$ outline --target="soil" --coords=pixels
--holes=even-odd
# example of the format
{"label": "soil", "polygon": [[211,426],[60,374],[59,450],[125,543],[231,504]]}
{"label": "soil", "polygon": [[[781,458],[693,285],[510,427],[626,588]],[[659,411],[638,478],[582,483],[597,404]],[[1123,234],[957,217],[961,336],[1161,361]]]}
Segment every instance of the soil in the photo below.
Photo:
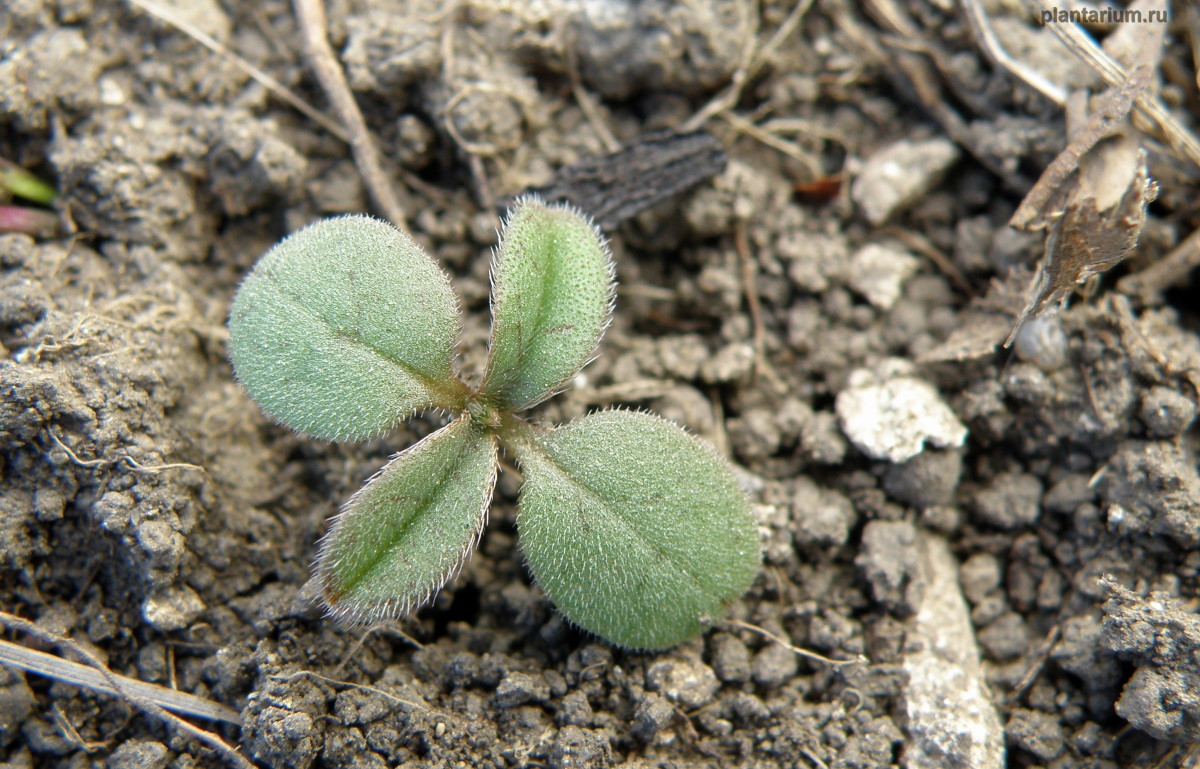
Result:
{"label": "soil", "polygon": [[[7,0],[0,16],[0,155],[55,182],[64,236],[0,235],[0,607],[89,648],[117,673],[218,701],[241,712],[241,726],[200,721],[262,767],[875,767],[1113,767],[1190,765],[1200,736],[1200,485],[1195,456],[1200,350],[1194,288],[1131,299],[1116,292],[1113,277],[1151,265],[1196,228],[1197,170],[1148,141],[1150,175],[1162,184],[1134,255],[1084,297],[1028,326],[1013,351],[1002,349],[1044,241],[1006,226],[1024,191],[1067,143],[1062,110],[987,63],[952,2],[898,3],[952,75],[928,67],[962,129],[949,138],[945,115],[898,78],[900,50],[855,3],[823,0],[752,70],[732,108],[706,123],[729,155],[718,175],[609,229],[622,288],[600,358],[535,418],[556,423],[608,404],[650,408],[709,439],[738,466],[760,517],[765,559],[756,584],[714,631],[661,654],[622,651],[567,625],[532,583],[515,538],[516,475],[503,473],[487,532],[462,574],[411,619],[361,631],[328,622],[303,591],[327,518],[390,456],[440,424],[431,414],[369,444],[321,444],[270,423],[232,378],[223,323],[241,276],[281,236],[318,217],[373,210],[347,146],[219,55],[131,4],[90,0]],[[466,315],[461,367],[475,371],[486,350],[488,266],[499,218],[495,202],[550,182],[553,172],[654,131],[678,128],[727,85],[752,40],[765,46],[793,9],[791,2],[406,2],[331,1],[328,32],[400,193],[411,231],[452,274]],[[107,694],[0,667],[0,766],[183,768],[223,765],[219,755]],[[327,102],[310,74],[289,3],[173,0],[174,12],[320,108]],[[1006,44],[1069,88],[1102,88],[1014,3],[986,3]],[[1182,3],[1162,60],[1162,99],[1186,126],[1200,116]],[[796,653],[781,641],[839,660],[865,659],[837,666]],[[15,631],[7,640],[59,652]]]}

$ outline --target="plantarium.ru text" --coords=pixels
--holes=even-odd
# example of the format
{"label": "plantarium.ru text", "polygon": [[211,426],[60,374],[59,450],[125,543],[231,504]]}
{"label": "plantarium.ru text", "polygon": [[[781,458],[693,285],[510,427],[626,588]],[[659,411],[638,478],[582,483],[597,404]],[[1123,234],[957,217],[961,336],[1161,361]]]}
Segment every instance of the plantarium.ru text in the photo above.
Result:
{"label": "plantarium.ru text", "polygon": [[492,268],[492,332],[483,382],[471,387],[454,372],[453,358],[460,327],[457,301],[446,275],[406,234],[370,217],[350,216],[318,222],[282,241],[258,261],[235,297],[229,323],[231,359],[240,380],[265,411],[294,429],[327,440],[350,441],[376,437],[423,408],[454,414],[451,422],[396,456],[346,503],[320,546],[316,578],[331,614],[361,624],[406,613],[428,600],[456,572],[477,542],[486,520],[498,467],[498,444],[514,454],[524,475],[517,523],[522,551],[537,582],[568,620],[623,647],[663,649],[701,632],[749,587],[761,562],[755,521],[729,467],[714,450],[667,421],[645,413],[619,410],[596,412],[554,430],[535,427],[517,414],[555,394],[590,360],[610,320],[614,294],[613,264],[601,234],[579,213],[524,197],[506,219]]}

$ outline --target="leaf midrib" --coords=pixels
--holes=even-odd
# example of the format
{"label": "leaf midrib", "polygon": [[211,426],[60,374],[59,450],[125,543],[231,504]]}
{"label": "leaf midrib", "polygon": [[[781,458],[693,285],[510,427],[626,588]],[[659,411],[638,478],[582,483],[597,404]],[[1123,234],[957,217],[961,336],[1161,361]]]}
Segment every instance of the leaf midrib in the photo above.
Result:
{"label": "leaf midrib", "polygon": [[[360,571],[358,577],[354,582],[355,587],[368,579],[391,559],[391,554],[404,537],[445,497],[447,491],[459,481],[458,476],[463,464],[476,449],[484,449],[475,436],[467,435],[463,440],[463,444],[449,464],[449,468],[442,476],[433,490],[416,505],[411,515],[407,516],[402,525],[393,530],[378,549],[379,556],[368,566]],[[489,500],[485,500],[477,515],[473,530],[480,531]],[[468,548],[472,537],[467,537],[468,545],[455,561],[460,561]],[[464,425],[462,429],[471,430],[470,425]],[[426,446],[423,450],[432,450],[434,446]],[[434,579],[429,581],[436,584],[440,579]],[[420,442],[412,447],[420,449]],[[452,565],[446,572],[454,571]],[[353,588],[347,587],[347,592]]]}
{"label": "leaf midrib", "polygon": [[414,379],[431,394],[440,394],[449,380],[443,381],[420,370],[413,364],[377,348],[356,334],[350,333],[340,328],[320,312],[307,306],[302,298],[295,296],[284,288],[281,282],[275,277],[270,280],[283,298],[305,315],[320,322],[333,337],[361,347],[385,362],[400,368],[406,374]]}
{"label": "leaf midrib", "polygon": [[[557,471],[559,475],[599,504],[601,508],[609,513],[611,517],[617,520],[651,551],[658,555],[662,560],[671,564],[691,579],[705,598],[712,598],[711,593],[699,576],[677,560],[669,553],[641,534],[640,528],[626,516],[611,507],[601,494],[597,492],[563,468],[550,453],[550,449],[539,443],[533,442],[537,449],[550,467]],[[584,511],[580,511],[581,517]]]}

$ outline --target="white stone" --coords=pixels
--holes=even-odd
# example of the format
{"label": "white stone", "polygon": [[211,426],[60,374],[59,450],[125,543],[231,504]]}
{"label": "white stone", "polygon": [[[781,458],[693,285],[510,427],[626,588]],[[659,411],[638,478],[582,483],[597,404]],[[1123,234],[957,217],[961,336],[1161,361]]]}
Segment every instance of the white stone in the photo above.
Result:
{"label": "white stone", "polygon": [[882,224],[897,212],[910,205],[931,189],[940,179],[943,173],[958,159],[960,152],[953,142],[943,136],[919,142],[901,140],[882,149],[866,160],[851,187],[851,195],[872,225]]}
{"label": "white stone", "polygon": [[977,644],[958,579],[958,566],[945,540],[925,532],[920,537],[920,575],[927,585],[918,613],[906,623],[908,651],[901,662],[909,680],[902,697],[903,721],[908,737],[901,763],[903,769],[1002,769],[1005,765],[1005,739],[1001,722],[985,682]]}
{"label": "white stone", "polygon": [[918,258],[903,250],[879,244],[869,244],[855,252],[851,259],[849,285],[876,307],[882,310],[890,310],[902,295],[904,283],[918,270],[920,263]]}
{"label": "white stone", "polygon": [[872,458],[900,463],[912,458],[922,451],[926,442],[944,448],[961,446],[966,438],[968,430],[932,385],[916,376],[911,364],[899,359],[888,359],[877,370],[859,369],[851,373],[847,388],[838,394],[835,406],[843,432],[858,449]]}

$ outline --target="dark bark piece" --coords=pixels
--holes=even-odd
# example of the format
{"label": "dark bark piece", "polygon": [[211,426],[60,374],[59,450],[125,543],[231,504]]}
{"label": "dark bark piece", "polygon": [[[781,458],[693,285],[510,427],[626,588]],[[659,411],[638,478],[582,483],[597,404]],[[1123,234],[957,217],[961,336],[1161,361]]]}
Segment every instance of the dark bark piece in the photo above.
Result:
{"label": "dark bark piece", "polygon": [[728,161],[723,145],[706,131],[688,133],[658,132],[644,135],[628,146],[608,155],[584,159],[561,170],[544,186],[527,190],[540,196],[548,202],[568,202],[591,216],[601,228],[610,229],[651,207],[699,184],[722,171]]}

